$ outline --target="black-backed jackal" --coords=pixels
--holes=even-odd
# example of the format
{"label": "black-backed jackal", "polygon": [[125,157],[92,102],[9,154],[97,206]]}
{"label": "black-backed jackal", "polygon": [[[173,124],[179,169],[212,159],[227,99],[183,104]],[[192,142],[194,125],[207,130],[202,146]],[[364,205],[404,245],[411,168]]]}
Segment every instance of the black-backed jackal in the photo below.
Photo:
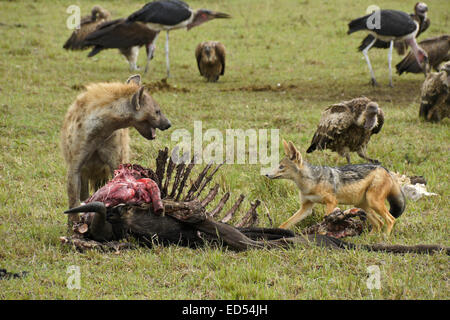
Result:
{"label": "black-backed jackal", "polygon": [[[301,155],[292,142],[283,141],[286,157],[282,159],[278,167],[265,176],[271,179],[288,179],[294,181],[299,189],[302,206],[292,217],[280,225],[280,228],[287,229],[311,214],[314,203],[326,204],[326,215],[330,214],[338,204],[354,205],[366,211],[369,220],[373,227],[373,231],[380,232],[386,222],[386,233],[390,235],[396,219],[404,212],[406,202],[402,191],[396,180],[388,170],[379,165],[371,164],[348,165],[340,167],[314,166],[307,163],[303,160]],[[386,198],[390,204],[390,211],[385,204]]]}

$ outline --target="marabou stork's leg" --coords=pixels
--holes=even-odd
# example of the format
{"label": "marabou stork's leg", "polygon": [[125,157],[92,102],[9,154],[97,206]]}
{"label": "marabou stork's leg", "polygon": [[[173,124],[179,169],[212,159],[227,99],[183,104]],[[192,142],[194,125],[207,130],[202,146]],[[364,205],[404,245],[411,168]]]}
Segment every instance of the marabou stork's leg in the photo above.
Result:
{"label": "marabou stork's leg", "polygon": [[373,46],[377,39],[375,37],[374,39],[366,48],[362,50],[362,52],[365,58],[368,65],[371,76],[371,82],[373,86],[377,85],[377,83],[375,79],[374,72],[372,68],[368,54],[369,49]]}
{"label": "marabou stork's leg", "polygon": [[391,39],[390,44],[388,55],[389,74],[389,86],[392,87],[393,87],[392,78],[392,54],[393,50],[394,40],[392,40]]}
{"label": "marabou stork's leg", "polygon": [[150,60],[153,58],[154,54],[155,47],[155,43],[159,34],[159,31],[158,31],[152,42],[147,45],[146,48],[147,56],[147,60],[144,72],[145,75],[147,73]]}
{"label": "marabou stork's leg", "polygon": [[169,31],[167,31],[166,34],[166,43],[165,50],[166,58],[166,62],[167,78],[171,77],[170,76],[170,71],[169,54]]}

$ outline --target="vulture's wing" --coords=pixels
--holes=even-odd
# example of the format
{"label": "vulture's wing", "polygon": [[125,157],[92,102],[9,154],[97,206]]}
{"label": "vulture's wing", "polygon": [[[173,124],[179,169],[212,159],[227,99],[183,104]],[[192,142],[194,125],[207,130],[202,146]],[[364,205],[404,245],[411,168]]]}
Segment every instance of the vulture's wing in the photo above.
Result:
{"label": "vulture's wing", "polygon": [[93,32],[86,37],[84,44],[87,46],[99,46],[105,49],[116,48],[127,48],[135,46],[140,46],[148,44],[152,42],[156,35],[156,32],[150,29],[145,25],[138,22],[126,23],[124,18],[106,22],[99,26],[96,31]]}
{"label": "vulture's wing", "polygon": [[429,73],[422,86],[421,95],[421,103],[420,107],[419,116],[426,118],[430,109],[434,106],[439,98],[443,94],[448,94],[449,90],[448,86],[442,81],[442,73]]}
{"label": "vulture's wing", "polygon": [[73,31],[73,32],[69,38],[63,46],[64,49],[69,50],[82,50],[88,48],[83,42],[88,35],[95,30],[99,25],[105,21],[105,19],[93,20],[91,15],[82,18],[80,24],[80,28]]}
{"label": "vulture's wing", "polygon": [[[427,52],[429,60],[429,64],[432,66],[436,66],[443,62],[447,60],[449,56],[450,46],[450,35],[442,35],[444,36],[435,37],[424,40],[419,43],[419,46],[423,48]],[[419,73],[423,72],[423,71],[417,62],[414,54],[410,51],[407,56],[396,65],[397,73],[401,75],[404,72],[415,73]]]}
{"label": "vulture's wing", "polygon": [[202,53],[203,45],[204,47],[204,42],[201,43],[197,45],[199,46],[196,47],[195,54],[197,62],[198,67],[200,74],[200,75],[204,76],[203,75],[200,65]]}
{"label": "vulture's wing", "polygon": [[216,42],[215,46],[216,54],[219,59],[220,63],[221,61],[222,69],[220,75],[224,75],[225,69],[225,61],[226,55],[225,48],[223,44],[219,42]]}
{"label": "vulture's wing", "polygon": [[416,38],[422,33],[426,31],[429,27],[431,23],[431,22],[429,18],[428,18],[424,20],[421,25],[419,30],[418,31],[416,35]]}
{"label": "vulture's wing", "polygon": [[323,111],[322,116],[316,131],[312,139],[311,144],[306,153],[312,152],[317,149],[325,149],[327,144],[334,140],[339,134],[350,126],[354,121],[354,117],[351,109],[345,102],[340,104],[336,104],[329,107]]}

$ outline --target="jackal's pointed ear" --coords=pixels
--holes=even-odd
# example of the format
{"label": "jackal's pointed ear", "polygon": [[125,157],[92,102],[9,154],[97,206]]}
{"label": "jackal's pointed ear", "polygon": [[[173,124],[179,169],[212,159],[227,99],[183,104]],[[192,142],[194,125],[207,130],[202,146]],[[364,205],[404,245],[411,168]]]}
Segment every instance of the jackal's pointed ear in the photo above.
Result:
{"label": "jackal's pointed ear", "polygon": [[140,109],[140,105],[142,100],[142,98],[145,88],[143,85],[132,97],[131,102],[132,105],[136,111]]}
{"label": "jackal's pointed ear", "polygon": [[294,144],[290,141],[289,142],[288,147],[290,152],[289,156],[290,160],[295,161],[299,164],[297,165],[302,165],[303,161],[301,154],[296,148]]}
{"label": "jackal's pointed ear", "polygon": [[290,151],[288,143],[283,139],[283,146],[285,153],[286,156],[290,158]]}
{"label": "jackal's pointed ear", "polygon": [[127,79],[126,84],[132,83],[136,83],[135,84],[140,86],[141,84],[141,76],[138,74],[131,76]]}

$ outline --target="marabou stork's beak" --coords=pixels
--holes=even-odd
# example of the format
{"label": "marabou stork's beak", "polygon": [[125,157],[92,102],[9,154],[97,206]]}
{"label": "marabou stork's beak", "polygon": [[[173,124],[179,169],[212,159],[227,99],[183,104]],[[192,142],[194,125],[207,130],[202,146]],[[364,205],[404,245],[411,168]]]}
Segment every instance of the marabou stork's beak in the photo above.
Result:
{"label": "marabou stork's beak", "polygon": [[216,12],[212,11],[211,14],[214,18],[231,18],[231,15],[227,14],[228,13]]}
{"label": "marabou stork's beak", "polygon": [[217,18],[230,18],[232,17],[228,14],[220,12],[217,12],[205,9],[200,9],[195,12],[195,14],[193,20],[190,24],[187,25],[187,30],[189,31],[190,29],[203,23],[214,19]]}

